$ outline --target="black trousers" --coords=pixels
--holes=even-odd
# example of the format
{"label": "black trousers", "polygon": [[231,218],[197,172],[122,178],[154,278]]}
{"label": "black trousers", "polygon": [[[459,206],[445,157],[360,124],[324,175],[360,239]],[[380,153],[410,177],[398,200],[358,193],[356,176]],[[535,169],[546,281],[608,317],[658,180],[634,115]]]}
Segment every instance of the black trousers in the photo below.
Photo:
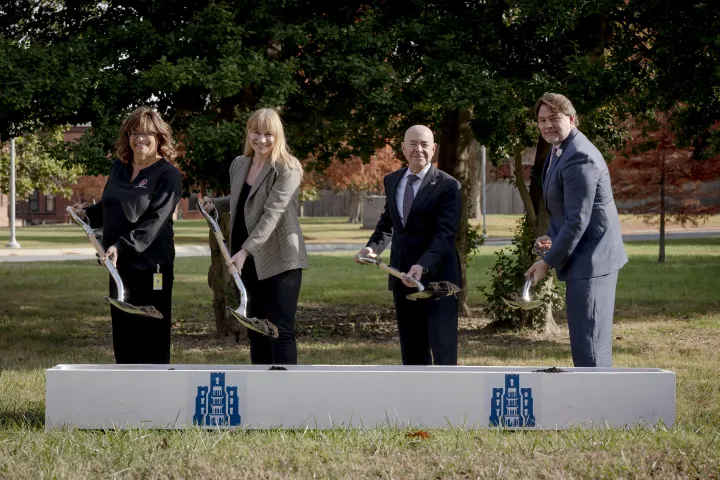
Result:
{"label": "black trousers", "polygon": [[296,314],[302,278],[302,269],[296,269],[283,272],[261,281],[257,277],[254,260],[248,256],[241,273],[241,277],[248,293],[247,314],[251,317],[267,319],[277,326],[279,334],[276,340],[251,330],[247,331],[250,342],[250,354],[252,364],[297,364],[296,325]]}
{"label": "black trousers", "polygon": [[406,295],[418,291],[398,282],[393,291],[394,302],[396,311],[402,359],[404,365],[432,365],[434,360],[434,365],[457,365],[458,325],[458,299],[454,296],[443,297],[437,300],[427,299],[414,301],[406,299]]}
{"label": "black trousers", "polygon": [[[111,305],[112,333],[116,364],[166,364],[170,363],[171,311],[171,304],[173,284],[173,268],[169,266],[161,266],[160,272],[163,280],[162,290],[153,290],[153,275],[157,271],[151,271],[128,269],[117,269],[125,287],[125,301],[136,306],[152,305],[163,314],[163,319],[159,319],[127,313]],[[110,296],[116,298],[117,288],[111,276],[110,281]]]}

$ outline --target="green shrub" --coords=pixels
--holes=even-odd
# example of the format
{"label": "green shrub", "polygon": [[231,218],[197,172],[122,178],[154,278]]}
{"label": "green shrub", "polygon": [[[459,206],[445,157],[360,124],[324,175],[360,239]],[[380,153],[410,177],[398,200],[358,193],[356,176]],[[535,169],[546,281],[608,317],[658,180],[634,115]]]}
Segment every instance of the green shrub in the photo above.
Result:
{"label": "green shrub", "polygon": [[521,292],[525,281],[525,273],[536,260],[536,255],[532,252],[535,240],[533,229],[528,223],[525,216],[518,219],[511,248],[498,250],[495,255],[496,259],[490,270],[491,281],[489,286],[478,287],[487,296],[488,305],[485,309],[485,313],[497,325],[509,326],[513,328],[535,328],[544,324],[544,319],[548,310],[555,311],[563,307],[563,297],[553,274],[549,274],[534,288],[532,293],[533,297],[543,301],[543,305],[537,309],[525,311],[511,308],[502,299]]}

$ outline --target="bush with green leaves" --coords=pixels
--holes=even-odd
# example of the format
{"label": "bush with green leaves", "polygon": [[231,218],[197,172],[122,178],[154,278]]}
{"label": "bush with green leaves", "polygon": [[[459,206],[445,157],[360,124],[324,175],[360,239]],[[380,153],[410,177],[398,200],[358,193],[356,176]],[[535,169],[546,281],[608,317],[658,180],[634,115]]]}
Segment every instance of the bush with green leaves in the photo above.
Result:
{"label": "bush with green leaves", "polygon": [[502,249],[495,253],[496,260],[490,268],[491,285],[479,288],[487,296],[488,305],[485,310],[485,314],[497,325],[508,326],[512,328],[537,328],[543,325],[548,311],[555,311],[563,306],[563,298],[554,276],[550,274],[535,286],[532,294],[534,299],[539,299],[543,301],[543,305],[533,310],[520,310],[509,307],[503,299],[521,292],[525,281],[525,273],[535,261],[536,256],[533,252],[533,247],[535,240],[533,229],[526,220],[525,216],[518,220],[511,247],[507,250]]}
{"label": "bush with green leaves", "polygon": [[484,245],[485,241],[485,237],[483,236],[482,229],[481,225],[473,226],[469,222],[467,236],[468,246],[467,250],[468,254],[467,260],[469,264],[473,259],[475,254],[479,251],[480,247]]}

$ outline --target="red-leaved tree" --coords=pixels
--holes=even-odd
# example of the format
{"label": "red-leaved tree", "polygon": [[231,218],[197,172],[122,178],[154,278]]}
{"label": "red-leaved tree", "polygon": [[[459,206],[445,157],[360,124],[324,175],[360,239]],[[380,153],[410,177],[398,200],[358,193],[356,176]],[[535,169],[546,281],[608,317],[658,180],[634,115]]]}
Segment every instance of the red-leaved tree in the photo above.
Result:
{"label": "red-leaved tree", "polygon": [[323,178],[327,185],[335,191],[350,191],[351,205],[348,223],[362,223],[363,205],[362,199],[366,192],[382,193],[384,191],[383,182],[384,176],[400,168],[402,164],[390,146],[377,150],[368,163],[364,163],[360,157],[352,156],[344,161],[335,158],[323,174]]}
{"label": "red-leaved tree", "polygon": [[720,179],[720,157],[707,160],[692,159],[692,148],[678,148],[666,114],[656,113],[651,118],[644,120],[634,119],[629,128],[632,136],[621,153],[610,165],[614,194],[620,212],[641,215],[649,223],[659,223],[660,235],[658,262],[665,262],[665,227],[668,220],[675,223],[696,225],[710,215],[720,212],[720,202],[709,187],[708,182]]}
{"label": "red-leaved tree", "polygon": [[302,161],[304,171],[302,180],[300,185],[299,200],[299,210],[298,214],[300,218],[304,217],[304,203],[316,200],[319,198],[319,194],[318,190],[321,179],[320,174],[307,166],[313,159],[309,158]]}
{"label": "red-leaved tree", "polygon": [[98,175],[96,176],[83,176],[79,177],[77,183],[71,186],[72,190],[72,198],[73,202],[78,203],[92,204],[100,200],[107,180],[107,176]]}

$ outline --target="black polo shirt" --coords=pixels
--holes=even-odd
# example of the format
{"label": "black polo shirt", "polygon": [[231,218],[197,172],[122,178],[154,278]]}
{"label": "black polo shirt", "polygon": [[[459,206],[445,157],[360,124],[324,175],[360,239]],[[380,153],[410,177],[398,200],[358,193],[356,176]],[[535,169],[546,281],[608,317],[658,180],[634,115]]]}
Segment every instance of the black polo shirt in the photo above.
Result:
{"label": "black polo shirt", "polygon": [[102,246],[106,249],[113,245],[118,249],[117,268],[130,268],[142,270],[154,270],[158,266],[173,266],[175,257],[173,225],[172,216],[181,196],[182,182],[180,171],[163,158],[142,170],[131,183],[133,169],[131,164],[126,165],[116,159],[112,165],[111,172],[100,202],[85,209],[92,228],[103,227]]}

